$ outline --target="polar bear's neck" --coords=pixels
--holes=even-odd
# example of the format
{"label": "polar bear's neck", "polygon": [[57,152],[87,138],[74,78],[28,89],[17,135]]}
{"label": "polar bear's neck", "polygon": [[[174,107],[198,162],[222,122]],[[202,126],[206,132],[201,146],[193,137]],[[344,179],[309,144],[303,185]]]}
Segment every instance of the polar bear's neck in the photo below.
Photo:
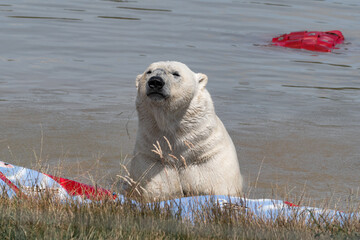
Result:
{"label": "polar bear's neck", "polygon": [[139,125],[139,129],[142,133],[151,137],[162,135],[160,137],[172,135],[178,137],[185,137],[184,134],[194,132],[194,130],[200,126],[206,126],[210,128],[215,119],[215,114],[211,98],[208,92],[205,90],[200,94],[196,94],[190,103],[186,108],[180,108],[170,112],[169,109],[157,106],[151,106],[144,104],[139,104],[138,109]]}
{"label": "polar bear's neck", "polygon": [[202,125],[207,125],[212,122],[213,118],[215,115],[212,101],[208,97],[208,99],[198,97],[193,100],[187,108],[183,109],[179,109],[176,111],[168,111],[167,109],[159,108],[153,108],[151,112],[154,121],[153,123],[157,126],[153,126],[163,133],[178,135],[182,133],[191,132],[199,126]]}

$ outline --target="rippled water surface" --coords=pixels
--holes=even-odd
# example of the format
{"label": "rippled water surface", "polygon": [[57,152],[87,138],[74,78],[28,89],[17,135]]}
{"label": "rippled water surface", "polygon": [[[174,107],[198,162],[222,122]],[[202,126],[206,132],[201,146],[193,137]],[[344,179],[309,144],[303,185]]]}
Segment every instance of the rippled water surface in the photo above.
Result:
{"label": "rippled water surface", "polygon": [[[73,1],[5,0],[0,3],[0,156],[2,160],[30,167],[40,158],[49,163],[52,168],[62,161],[62,176],[86,181],[88,171],[99,180],[111,183],[120,171],[120,160],[132,154],[137,125],[134,103],[136,94],[134,78],[152,62],[160,60],[175,60],[184,62],[196,72],[203,72],[209,76],[208,89],[212,95],[217,113],[226,126],[236,145],[247,191],[256,186],[253,197],[271,197],[274,192],[285,198],[284,192],[299,195],[304,191],[313,199],[319,200],[331,197],[350,196],[359,199],[358,192],[360,180],[360,4],[357,0],[334,1],[330,0],[316,1],[198,1],[121,1],[79,0]],[[282,33],[301,30],[342,30],[347,42],[332,53],[321,53],[267,46],[272,37]]]}

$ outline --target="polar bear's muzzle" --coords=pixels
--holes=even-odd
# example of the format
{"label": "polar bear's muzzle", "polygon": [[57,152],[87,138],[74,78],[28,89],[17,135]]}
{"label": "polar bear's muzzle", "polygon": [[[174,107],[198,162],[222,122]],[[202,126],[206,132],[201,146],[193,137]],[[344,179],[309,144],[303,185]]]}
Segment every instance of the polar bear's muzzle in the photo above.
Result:
{"label": "polar bear's muzzle", "polygon": [[146,88],[146,92],[147,96],[153,100],[160,100],[165,99],[169,97],[169,92],[167,88],[165,86],[165,82],[161,77],[157,76],[153,76],[147,81]]}

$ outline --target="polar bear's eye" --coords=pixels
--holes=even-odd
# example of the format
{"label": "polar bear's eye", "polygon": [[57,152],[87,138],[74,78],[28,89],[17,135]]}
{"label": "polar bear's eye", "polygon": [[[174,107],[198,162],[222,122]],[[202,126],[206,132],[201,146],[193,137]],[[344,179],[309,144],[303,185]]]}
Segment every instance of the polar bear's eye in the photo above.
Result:
{"label": "polar bear's eye", "polygon": [[151,74],[152,72],[153,71],[149,70],[145,73],[147,74]]}
{"label": "polar bear's eye", "polygon": [[180,74],[177,72],[173,72],[172,75],[176,77],[180,77]]}

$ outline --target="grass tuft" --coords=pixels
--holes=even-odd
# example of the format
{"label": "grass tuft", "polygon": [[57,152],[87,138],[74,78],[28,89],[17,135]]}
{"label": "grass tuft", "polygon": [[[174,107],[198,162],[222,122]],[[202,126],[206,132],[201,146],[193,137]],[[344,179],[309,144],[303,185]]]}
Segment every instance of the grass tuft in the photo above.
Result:
{"label": "grass tuft", "polygon": [[55,200],[49,196],[45,195],[37,199],[12,198],[0,197],[0,239],[141,239],[199,239],[223,239],[227,238],[238,239],[326,239],[330,238],[339,239],[358,238],[360,234],[360,224],[358,219],[354,218],[343,219],[343,223],[332,221],[325,215],[319,219],[313,218],[308,224],[302,217],[288,219],[281,215],[273,219],[266,219],[256,218],[248,211],[234,205],[224,208],[211,204],[205,204],[193,207],[194,218],[191,222],[177,214],[173,214],[170,210],[170,206],[161,207],[157,203],[134,206],[131,201],[117,202],[107,201],[103,203],[75,204],[65,204]]}

